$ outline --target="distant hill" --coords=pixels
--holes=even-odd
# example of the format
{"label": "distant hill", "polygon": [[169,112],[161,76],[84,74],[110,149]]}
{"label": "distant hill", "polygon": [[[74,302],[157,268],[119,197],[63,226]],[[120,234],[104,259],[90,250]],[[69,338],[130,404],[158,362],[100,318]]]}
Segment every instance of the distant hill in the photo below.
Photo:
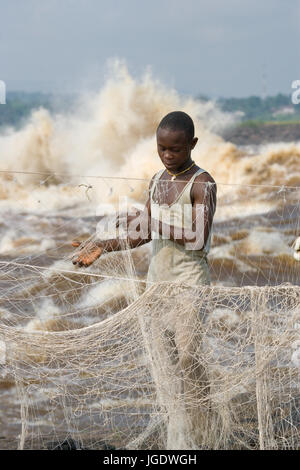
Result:
{"label": "distant hill", "polygon": [[269,96],[264,99],[257,96],[252,96],[245,98],[220,98],[217,102],[222,110],[231,113],[236,113],[242,122],[247,121],[270,122],[274,121],[287,122],[291,122],[300,121],[300,105],[294,105],[291,100],[291,96],[282,94],[278,94],[274,96]]}
{"label": "distant hill", "polygon": [[[244,98],[221,98],[216,101],[222,111],[236,114],[240,122],[245,124],[250,121],[249,125],[265,122],[300,122],[300,105],[293,105],[291,101],[291,96],[282,94],[278,94],[275,96],[269,96],[264,99],[257,96],[252,96]],[[11,126],[18,127],[22,125],[23,120],[27,118],[33,109],[43,107],[53,112],[69,109],[76,100],[76,95],[55,95],[40,93],[12,92],[8,92],[6,98],[6,105],[0,105],[0,127],[7,126]],[[209,100],[209,97],[198,96],[198,99],[204,100]]]}
{"label": "distant hill", "polygon": [[75,96],[71,95],[54,95],[41,93],[13,92],[8,92],[6,96],[6,104],[0,104],[0,127],[11,126],[18,128],[22,123],[30,114],[33,110],[42,107],[47,109],[52,112],[56,111],[57,112],[61,110],[69,108],[72,104],[74,102]]}
{"label": "distant hill", "polygon": [[269,96],[264,99],[257,96],[251,96],[247,98],[230,98],[218,100],[218,104],[223,111],[237,114],[238,124],[224,130],[222,137],[227,140],[239,145],[250,145],[261,144],[271,142],[291,142],[300,141],[300,105],[294,105],[289,95],[278,94],[275,96]]}

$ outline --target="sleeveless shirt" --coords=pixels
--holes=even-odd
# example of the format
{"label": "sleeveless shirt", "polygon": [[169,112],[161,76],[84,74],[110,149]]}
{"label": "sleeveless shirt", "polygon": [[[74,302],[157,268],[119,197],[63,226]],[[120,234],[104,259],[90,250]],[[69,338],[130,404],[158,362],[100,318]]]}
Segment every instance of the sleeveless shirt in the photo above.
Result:
{"label": "sleeveless shirt", "polygon": [[[191,250],[169,239],[168,237],[152,231],[152,256],[148,272],[147,283],[166,281],[184,283],[192,285],[206,285],[210,284],[210,278],[207,260],[207,255],[210,249],[211,231],[205,246],[200,250]],[[153,194],[158,181],[165,170],[163,169],[156,174],[150,191],[151,213],[151,217],[166,224],[181,228],[192,229],[192,206],[190,193],[195,179],[200,174],[206,172],[201,168],[194,174],[186,185],[183,190],[171,205],[160,205],[154,202],[153,198]]]}

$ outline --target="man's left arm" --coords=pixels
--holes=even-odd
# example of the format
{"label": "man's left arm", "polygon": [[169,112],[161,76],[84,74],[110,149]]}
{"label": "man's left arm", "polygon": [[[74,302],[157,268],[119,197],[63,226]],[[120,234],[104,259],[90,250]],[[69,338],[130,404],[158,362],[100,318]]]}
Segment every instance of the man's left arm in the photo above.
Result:
{"label": "man's left arm", "polygon": [[[191,199],[192,197],[192,208],[193,232],[196,234],[195,247],[189,249],[194,249],[198,250],[203,248],[207,242],[211,231],[216,205],[216,184],[212,177],[206,173],[202,173],[195,181],[192,190]],[[198,245],[202,243],[202,246]]]}

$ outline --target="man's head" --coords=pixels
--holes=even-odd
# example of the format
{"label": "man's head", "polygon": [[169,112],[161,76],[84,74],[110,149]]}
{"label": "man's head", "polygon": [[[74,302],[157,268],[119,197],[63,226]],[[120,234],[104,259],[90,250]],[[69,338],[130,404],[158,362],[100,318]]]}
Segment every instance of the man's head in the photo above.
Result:
{"label": "man's head", "polygon": [[183,112],[179,111],[168,113],[161,121],[156,131],[158,153],[164,166],[170,171],[175,173],[188,164],[191,160],[191,151],[195,146],[198,139],[194,137],[194,124],[190,116]]}

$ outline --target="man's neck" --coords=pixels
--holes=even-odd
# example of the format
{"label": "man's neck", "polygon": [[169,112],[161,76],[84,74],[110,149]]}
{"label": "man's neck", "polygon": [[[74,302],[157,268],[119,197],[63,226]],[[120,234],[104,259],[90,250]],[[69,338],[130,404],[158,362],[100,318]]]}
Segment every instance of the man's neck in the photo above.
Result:
{"label": "man's neck", "polygon": [[[191,156],[184,164],[177,168],[173,171],[172,171],[169,173],[176,174],[185,170],[190,167],[193,163],[192,158],[191,160]],[[168,171],[170,171],[169,169]]]}

